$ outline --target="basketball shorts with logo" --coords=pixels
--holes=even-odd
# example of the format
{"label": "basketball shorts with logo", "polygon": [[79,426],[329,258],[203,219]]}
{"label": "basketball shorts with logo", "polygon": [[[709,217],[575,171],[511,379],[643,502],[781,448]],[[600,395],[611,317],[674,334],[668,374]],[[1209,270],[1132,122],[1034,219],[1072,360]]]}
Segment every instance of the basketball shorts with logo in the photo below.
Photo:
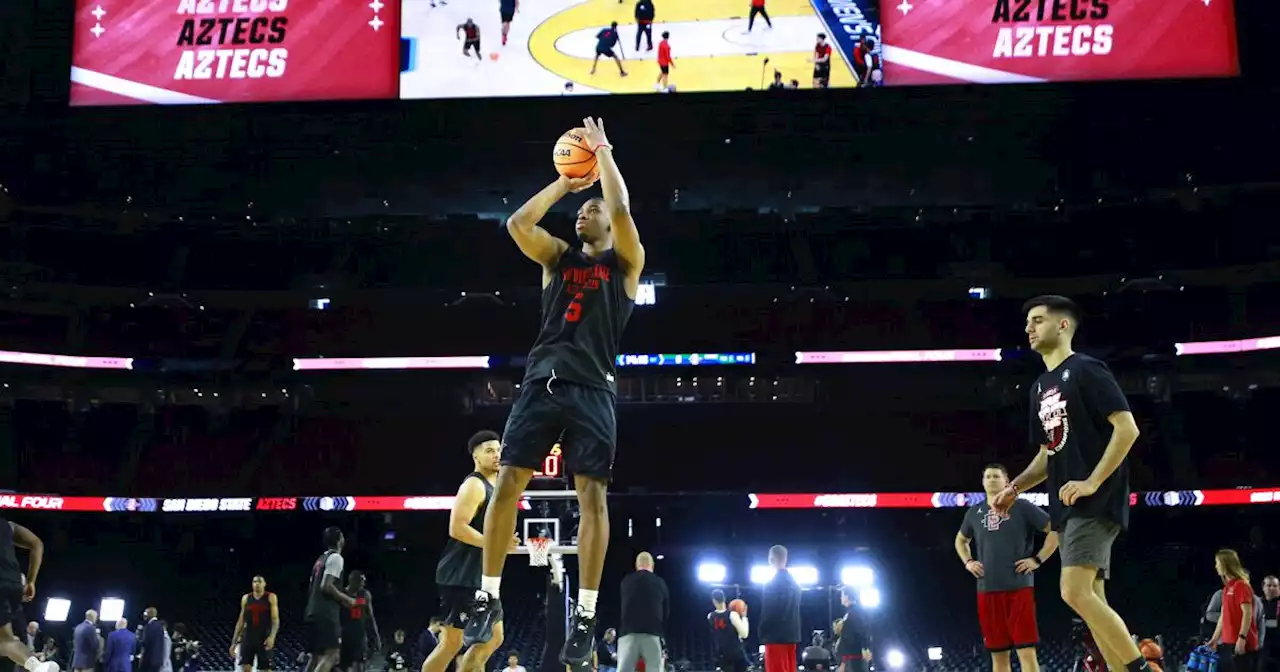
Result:
{"label": "basketball shorts with logo", "polygon": [[255,666],[259,670],[272,670],[272,651],[267,649],[264,640],[247,639],[240,642],[237,663],[241,666]]}
{"label": "basketball shorts with logo", "polygon": [[1071,517],[1063,521],[1059,534],[1061,562],[1064,567],[1079,566],[1097,568],[1097,578],[1106,580],[1110,578],[1112,547],[1119,534],[1120,528],[1118,524],[1109,519],[1097,517]]}
{"label": "basketball shorts with logo", "polygon": [[992,653],[1038,646],[1038,636],[1034,592],[1033,588],[1028,587],[1010,591],[991,591],[978,593],[978,615],[985,648]]}
{"label": "basketball shorts with logo", "polygon": [[333,618],[319,617],[305,622],[306,652],[313,654],[322,654],[329,651],[337,651],[340,647],[340,624],[336,614]]}
{"label": "basketball shorts with logo", "polygon": [[[439,618],[444,626],[459,629],[464,629],[466,625],[466,617],[471,611],[477,588],[438,585],[440,608]],[[495,622],[501,622],[503,618],[501,610],[501,602],[497,602],[498,611]]]}
{"label": "basketball shorts with logo", "polygon": [[554,444],[560,443],[564,463],[568,472],[579,475],[610,479],[617,441],[616,400],[612,392],[552,378],[530,381],[525,384],[509,415],[503,434],[502,463],[522,468],[539,470]]}

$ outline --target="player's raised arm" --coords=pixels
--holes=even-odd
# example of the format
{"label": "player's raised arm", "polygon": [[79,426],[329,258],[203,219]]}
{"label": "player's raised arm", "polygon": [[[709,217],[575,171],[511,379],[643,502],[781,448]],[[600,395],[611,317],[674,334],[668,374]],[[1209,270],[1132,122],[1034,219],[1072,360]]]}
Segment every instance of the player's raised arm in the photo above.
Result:
{"label": "player's raised arm", "polygon": [[586,118],[583,123],[587,131],[587,138],[596,153],[603,196],[610,213],[613,232],[615,253],[627,266],[628,274],[637,280],[645,265],[645,251],[641,243],[637,227],[631,214],[628,189],[615,160],[601,119]]}
{"label": "player's raised arm", "polygon": [[525,256],[547,268],[553,265],[569,246],[566,242],[554,236],[538,225],[549,210],[568,193],[582,191],[593,185],[598,177],[593,175],[586,178],[575,179],[562,177],[549,185],[532,197],[507,220],[507,230]]}

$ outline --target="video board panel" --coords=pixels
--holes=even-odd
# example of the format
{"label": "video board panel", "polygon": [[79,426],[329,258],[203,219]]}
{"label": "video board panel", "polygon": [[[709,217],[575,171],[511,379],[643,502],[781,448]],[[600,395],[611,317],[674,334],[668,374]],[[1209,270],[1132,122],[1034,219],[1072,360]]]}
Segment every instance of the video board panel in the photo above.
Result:
{"label": "video board panel", "polygon": [[897,0],[888,0],[883,12],[885,79],[893,85],[1028,83],[1104,80],[1224,77],[1239,75],[1233,0]]}
{"label": "video board panel", "polygon": [[[404,0],[402,28],[406,53],[401,80],[401,98],[517,97],[579,94],[741,91],[766,88],[811,88],[819,83],[814,58],[829,46],[830,88],[846,88],[874,84],[871,65],[879,48],[880,30],[876,0],[652,0],[653,24],[644,30],[645,11],[636,0],[494,0],[480,4],[434,0]],[[664,88],[660,80],[664,33],[672,60]],[[467,50],[468,34],[478,37],[479,48]]]}
{"label": "video board panel", "polygon": [[398,90],[400,0],[77,0],[71,78],[71,105],[201,104],[235,102],[293,101],[396,98]]}

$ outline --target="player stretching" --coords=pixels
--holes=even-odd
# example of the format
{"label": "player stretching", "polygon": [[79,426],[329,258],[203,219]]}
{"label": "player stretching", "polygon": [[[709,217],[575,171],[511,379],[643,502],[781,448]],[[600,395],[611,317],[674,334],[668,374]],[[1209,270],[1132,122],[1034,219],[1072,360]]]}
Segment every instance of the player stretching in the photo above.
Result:
{"label": "player stretching", "polygon": [[[500,437],[493,431],[479,431],[468,440],[467,449],[473,463],[473,471],[464,480],[457,493],[450,514],[448,543],[439,559],[436,571],[436,581],[440,597],[442,626],[439,640],[422,667],[422,672],[443,672],[463,648],[463,629],[476,592],[481,584],[482,547],[485,539],[478,528],[482,528],[500,466],[501,448]],[[487,661],[504,640],[501,606],[494,604],[492,639],[471,647],[463,656],[458,665],[460,672],[482,671]],[[510,537],[508,550],[513,550],[519,541]]]}
{"label": "player stretching", "polygon": [[242,596],[240,613],[235,628],[231,645],[231,657],[237,659],[242,672],[251,672],[255,664],[260,672],[270,672],[272,668],[272,655],[280,623],[277,596],[265,591],[266,582],[264,577],[260,575],[252,577],[251,592]]}
{"label": "player stretching", "polygon": [[717,669],[723,672],[746,672],[749,666],[743,643],[748,634],[749,626],[746,616],[727,609],[724,591],[715,588],[711,594],[714,611],[708,614],[707,618],[711,628],[712,639],[718,659]]}
{"label": "player stretching", "polygon": [[[1010,508],[1002,512],[992,508],[988,502],[1008,486],[1008,473],[1003,465],[989,464],[983,471],[983,486],[988,500],[975,505],[967,511],[955,540],[955,549],[965,568],[978,580],[978,616],[985,647],[991,653],[994,672],[1008,672],[1011,668],[1010,650],[1016,651],[1023,672],[1039,672],[1036,648],[1038,640],[1033,574],[1057,549],[1058,537],[1051,527],[1049,515],[1034,504],[1016,499]],[[1048,535],[1041,550],[1033,553],[1033,534],[1042,531]],[[976,540],[978,560],[974,558],[970,548],[970,540]]]}
{"label": "player stretching", "polygon": [[[42,565],[44,548],[42,541],[28,529],[18,524],[0,519],[0,653],[15,663],[15,669],[24,668],[29,672],[59,672],[59,665],[54,661],[41,662],[22,640],[14,635],[12,622],[22,614],[22,604],[34,600],[36,590],[36,580]],[[16,548],[23,548],[29,551],[27,571],[24,575],[19,566],[16,555]]]}
{"label": "player stretching", "polygon": [[326,550],[315,562],[311,571],[307,602],[304,614],[304,624],[307,634],[307,651],[310,655],[306,667],[306,672],[329,672],[338,662],[341,637],[339,609],[350,609],[355,606],[355,600],[341,591],[339,582],[344,568],[344,561],[341,554],[345,541],[343,533],[337,527],[327,527],[322,534]]}
{"label": "player stretching", "polygon": [[488,641],[496,620],[502,569],[507,553],[508,535],[513,533],[518,499],[559,435],[567,470],[573,474],[581,516],[579,531],[579,592],[570,630],[559,658],[567,665],[579,665],[593,658],[597,596],[610,534],[606,497],[616,446],[616,358],[622,333],[632,310],[646,256],[630,211],[627,189],[616,163],[601,120],[584,119],[586,141],[596,153],[603,198],[591,198],[578,210],[576,230],[582,248],[574,248],[537,225],[550,208],[569,193],[582,191],[594,184],[595,176],[576,180],[560,178],[529,200],[507,221],[507,229],[523,253],[542,266],[542,329],[528,357],[522,391],[509,416],[504,434],[502,465],[484,523],[483,577],[465,634],[466,643]]}
{"label": "player stretching", "polygon": [[1072,301],[1062,296],[1040,296],[1024,304],[1029,346],[1043,357],[1047,371],[1038,378],[1031,391],[1032,435],[1041,450],[1024,471],[991,502],[998,511],[1008,511],[1020,493],[1047,480],[1052,526],[1059,533],[1062,567],[1060,589],[1063,599],[1086,623],[1111,670],[1150,670],[1122,619],[1106,602],[1104,581],[1110,576],[1111,546],[1121,530],[1127,527],[1129,512],[1128,453],[1140,433],[1125,397],[1110,370],[1102,361],[1072,351],[1072,340],[1080,321],[1080,312]]}

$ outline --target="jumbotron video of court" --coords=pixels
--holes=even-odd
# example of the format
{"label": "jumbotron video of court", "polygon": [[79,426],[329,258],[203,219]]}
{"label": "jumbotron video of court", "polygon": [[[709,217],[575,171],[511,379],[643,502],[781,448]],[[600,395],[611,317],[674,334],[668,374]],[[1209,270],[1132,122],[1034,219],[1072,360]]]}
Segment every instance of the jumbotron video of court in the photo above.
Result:
{"label": "jumbotron video of court", "polygon": [[0,8],[0,523],[0,657],[29,672],[636,672],[1280,671],[1280,458],[1275,439],[1280,407],[1279,81],[1271,63],[1278,6],[1242,0],[16,0]]}

